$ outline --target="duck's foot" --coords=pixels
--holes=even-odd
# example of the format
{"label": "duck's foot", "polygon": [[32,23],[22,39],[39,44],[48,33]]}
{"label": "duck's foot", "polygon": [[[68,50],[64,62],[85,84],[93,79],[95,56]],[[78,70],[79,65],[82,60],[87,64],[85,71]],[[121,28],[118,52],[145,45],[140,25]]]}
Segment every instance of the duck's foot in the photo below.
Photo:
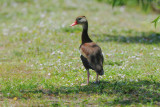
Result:
{"label": "duck's foot", "polygon": [[82,83],[81,86],[85,86],[89,84]]}

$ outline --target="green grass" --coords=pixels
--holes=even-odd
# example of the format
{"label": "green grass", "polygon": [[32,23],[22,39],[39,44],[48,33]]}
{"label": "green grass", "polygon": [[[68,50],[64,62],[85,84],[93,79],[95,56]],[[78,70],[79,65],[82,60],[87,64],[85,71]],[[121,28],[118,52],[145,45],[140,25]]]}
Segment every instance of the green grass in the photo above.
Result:
{"label": "green grass", "polygon": [[[86,1],[66,0],[33,0],[1,0],[0,3],[0,70],[0,106],[9,106],[13,105],[20,106],[96,106],[160,106],[160,67],[160,36],[159,27],[155,28],[150,22],[158,16],[152,13],[145,13],[133,8],[115,7],[114,9],[109,5],[90,0]],[[105,61],[104,66],[105,75],[100,77],[100,84],[94,84],[96,73],[91,70],[90,85],[86,86],[81,86],[82,83],[86,83],[87,79],[87,73],[81,63],[79,52],[79,46],[81,43],[81,32],[82,28],[80,26],[70,27],[68,26],[73,23],[76,17],[84,14],[88,18],[89,26],[89,32],[90,36],[102,49]]]}

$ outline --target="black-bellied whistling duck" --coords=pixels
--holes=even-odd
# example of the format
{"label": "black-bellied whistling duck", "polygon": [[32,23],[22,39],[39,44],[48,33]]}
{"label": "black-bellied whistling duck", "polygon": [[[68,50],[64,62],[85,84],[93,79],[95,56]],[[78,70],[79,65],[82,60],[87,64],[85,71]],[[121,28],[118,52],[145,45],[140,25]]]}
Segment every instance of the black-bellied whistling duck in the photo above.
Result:
{"label": "black-bellied whistling duck", "polygon": [[84,66],[87,71],[88,78],[87,83],[88,85],[89,83],[89,75],[90,77],[89,69],[90,69],[94,70],[97,74],[96,78],[96,82],[98,82],[98,75],[102,75],[104,74],[103,65],[104,58],[103,57],[101,49],[97,44],[92,41],[88,35],[88,22],[85,16],[81,16],[77,17],[75,22],[72,24],[71,25],[71,26],[78,25],[76,24],[82,25],[83,29],[81,38],[82,40],[82,42],[80,46],[80,51],[81,55],[80,57]]}

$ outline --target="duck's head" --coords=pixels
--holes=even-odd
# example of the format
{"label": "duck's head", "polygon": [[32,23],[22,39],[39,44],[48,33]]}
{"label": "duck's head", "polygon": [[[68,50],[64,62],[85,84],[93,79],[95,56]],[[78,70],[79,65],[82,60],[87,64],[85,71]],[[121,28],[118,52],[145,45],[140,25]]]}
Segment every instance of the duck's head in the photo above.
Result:
{"label": "duck's head", "polygon": [[77,17],[74,23],[69,26],[74,26],[78,24],[85,25],[83,24],[87,23],[87,20],[85,16],[81,16]]}

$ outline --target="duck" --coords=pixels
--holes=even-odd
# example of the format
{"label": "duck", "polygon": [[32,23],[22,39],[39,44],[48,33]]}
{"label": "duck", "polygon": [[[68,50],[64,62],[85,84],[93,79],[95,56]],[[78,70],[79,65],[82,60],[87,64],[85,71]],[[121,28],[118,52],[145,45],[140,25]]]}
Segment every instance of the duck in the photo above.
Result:
{"label": "duck", "polygon": [[87,85],[89,84],[89,80],[90,74],[89,69],[91,69],[95,71],[96,73],[96,79],[95,83],[99,83],[98,78],[99,75],[103,75],[104,74],[103,65],[104,59],[101,48],[96,43],[91,40],[88,34],[88,21],[86,17],[84,16],[78,16],[75,21],[75,22],[70,25],[70,26],[81,25],[83,29],[82,31],[81,38],[81,44],[79,48],[80,52],[80,57],[84,67],[85,67],[85,68],[87,72],[87,82],[86,86]]}

